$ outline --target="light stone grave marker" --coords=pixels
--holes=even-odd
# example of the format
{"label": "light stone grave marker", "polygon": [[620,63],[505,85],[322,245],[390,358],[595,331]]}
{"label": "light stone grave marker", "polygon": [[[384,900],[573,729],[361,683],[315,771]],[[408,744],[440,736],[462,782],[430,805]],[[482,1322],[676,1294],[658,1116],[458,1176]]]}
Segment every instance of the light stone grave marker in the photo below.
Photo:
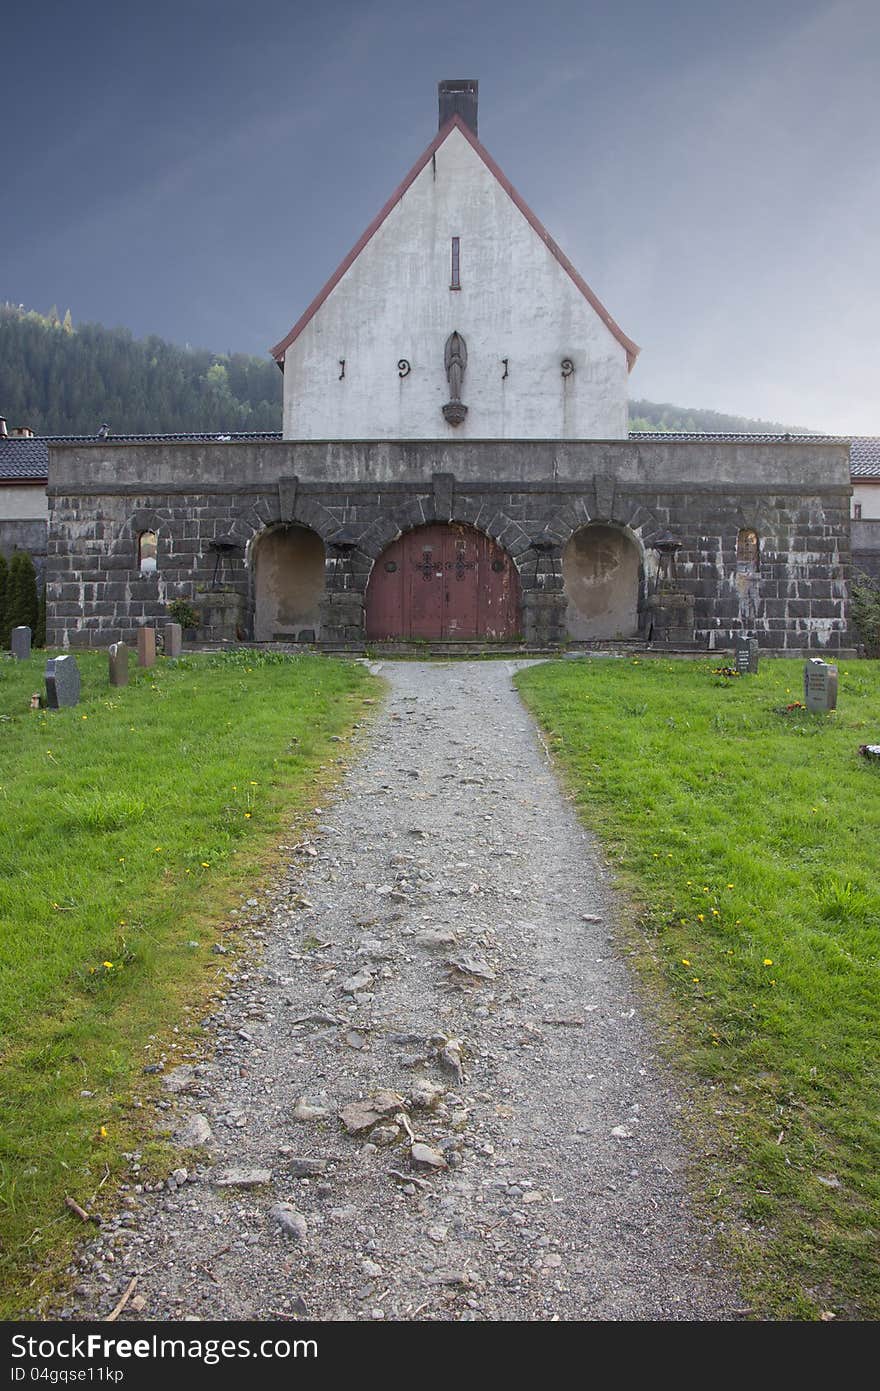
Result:
{"label": "light stone grave marker", "polygon": [[114,687],[126,686],[129,680],[128,657],[128,648],[124,642],[119,642],[111,645],[108,650],[109,664],[109,684]]}
{"label": "light stone grave marker", "polygon": [[758,668],[758,643],[756,638],[741,636],[737,636],[735,640],[735,668],[741,674],[757,674]]}
{"label": "light stone grave marker", "polygon": [[164,651],[167,658],[180,658],[182,651],[182,626],[178,623],[172,622],[165,625],[164,632]]}
{"label": "light stone grave marker", "polygon": [[47,695],[47,709],[58,709],[75,706],[78,702],[80,693],[80,674],[74,657],[68,654],[48,659],[44,676]]}
{"label": "light stone grave marker", "polygon": [[838,670],[837,665],[829,664],[819,658],[811,658],[804,665],[804,703],[808,711],[825,712],[835,709],[837,704]]}
{"label": "light stone grave marker", "polygon": [[32,631],[29,626],[23,625],[11,629],[11,651],[14,658],[18,660],[28,660],[31,654]]}
{"label": "light stone grave marker", "polygon": [[156,662],[156,630],[151,627],[139,627],[137,634],[138,665],[142,667],[152,667]]}

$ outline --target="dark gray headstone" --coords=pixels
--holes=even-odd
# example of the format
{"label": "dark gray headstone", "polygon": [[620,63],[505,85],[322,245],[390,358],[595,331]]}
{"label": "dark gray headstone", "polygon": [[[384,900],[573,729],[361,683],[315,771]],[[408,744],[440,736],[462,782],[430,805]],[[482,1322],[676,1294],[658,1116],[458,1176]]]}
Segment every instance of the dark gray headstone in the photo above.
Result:
{"label": "dark gray headstone", "polygon": [[13,628],[11,632],[11,651],[14,658],[18,660],[24,660],[29,659],[31,652],[32,632],[29,626],[24,625]]}
{"label": "dark gray headstone", "polygon": [[74,657],[68,654],[48,659],[45,671],[45,680],[47,696],[47,709],[57,709],[74,706],[78,703],[80,691],[80,674]]}
{"label": "dark gray headstone", "polygon": [[142,667],[152,667],[156,661],[156,630],[151,627],[139,627],[137,634],[138,665]]}
{"label": "dark gray headstone", "polygon": [[109,664],[109,685],[116,687],[127,686],[129,678],[128,649],[125,643],[119,642],[111,645],[108,650]]}
{"label": "dark gray headstone", "polygon": [[165,657],[176,658],[180,656],[182,651],[182,626],[178,623],[172,622],[165,625],[164,630],[164,647]]}
{"label": "dark gray headstone", "polygon": [[756,638],[741,636],[735,636],[735,662],[736,670],[741,674],[756,674],[758,670],[758,643]]}
{"label": "dark gray headstone", "polygon": [[837,666],[818,658],[814,658],[807,661],[804,668],[804,703],[808,711],[827,711],[835,709],[837,704],[838,670]]}

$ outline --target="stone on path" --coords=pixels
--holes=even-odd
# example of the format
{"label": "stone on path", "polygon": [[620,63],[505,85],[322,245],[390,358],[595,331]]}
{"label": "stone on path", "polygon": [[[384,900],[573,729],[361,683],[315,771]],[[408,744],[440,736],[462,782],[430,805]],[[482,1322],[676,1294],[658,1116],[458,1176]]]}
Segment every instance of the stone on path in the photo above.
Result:
{"label": "stone on path", "polygon": [[225,1187],[247,1189],[265,1185],[271,1182],[272,1174],[271,1170],[260,1168],[242,1168],[234,1167],[215,1173],[212,1177],[211,1181],[215,1187]]}

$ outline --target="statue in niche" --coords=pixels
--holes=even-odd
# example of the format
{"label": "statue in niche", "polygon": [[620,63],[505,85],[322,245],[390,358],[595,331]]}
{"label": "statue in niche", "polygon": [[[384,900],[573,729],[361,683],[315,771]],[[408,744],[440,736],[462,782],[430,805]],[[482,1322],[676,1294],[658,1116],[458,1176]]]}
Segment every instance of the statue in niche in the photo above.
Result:
{"label": "statue in niche", "polygon": [[446,422],[454,426],[460,424],[466,417],[468,408],[461,400],[463,378],[467,365],[467,350],[464,338],[456,331],[451,334],[446,343],[444,356],[445,368],[450,390],[450,401],[441,408]]}

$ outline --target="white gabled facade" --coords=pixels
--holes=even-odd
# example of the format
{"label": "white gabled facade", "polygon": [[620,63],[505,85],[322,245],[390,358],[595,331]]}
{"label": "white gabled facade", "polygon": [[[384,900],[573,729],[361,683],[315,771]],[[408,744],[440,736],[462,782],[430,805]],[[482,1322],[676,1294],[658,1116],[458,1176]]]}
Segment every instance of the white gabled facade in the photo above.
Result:
{"label": "white gabled facade", "polygon": [[[625,438],[627,431],[627,376],[638,349],[619,329],[458,115],[445,123],[431,146],[288,337],[273,350],[284,371],[283,437],[298,440],[552,439]],[[443,354],[448,337],[456,331],[464,338],[468,357],[460,395],[468,413],[459,425],[448,424],[441,409],[451,398]],[[458,238],[459,288],[454,288],[453,238]]]}

